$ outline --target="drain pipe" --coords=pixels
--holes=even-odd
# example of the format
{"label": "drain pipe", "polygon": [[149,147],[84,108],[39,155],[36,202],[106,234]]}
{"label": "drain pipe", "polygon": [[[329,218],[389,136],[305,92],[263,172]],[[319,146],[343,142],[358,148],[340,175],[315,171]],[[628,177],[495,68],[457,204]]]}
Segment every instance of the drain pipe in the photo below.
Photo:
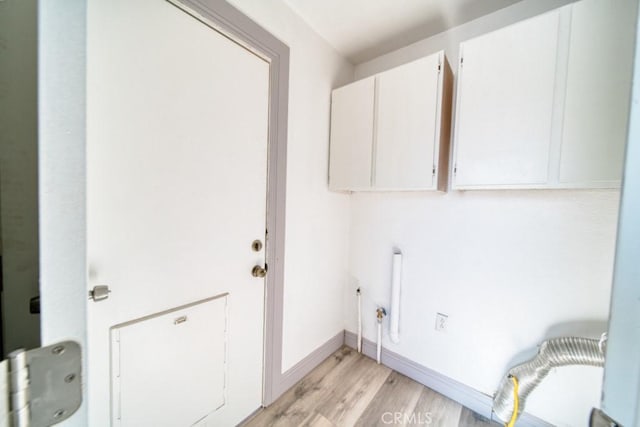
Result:
{"label": "drain pipe", "polygon": [[[563,337],[546,340],[541,344],[537,355],[532,359],[510,369],[503,379],[493,400],[493,411],[501,421],[508,422],[513,416],[515,420],[524,410],[525,401],[528,396],[544,379],[552,368],[573,365],[582,365],[600,367],[604,367],[604,342],[593,339],[574,337]],[[517,383],[517,392],[518,399],[513,395]],[[519,406],[514,404],[519,399]],[[511,378],[515,377],[516,381]]]}
{"label": "drain pipe", "polygon": [[362,353],[362,318],[361,295],[361,289],[358,287],[356,291],[357,297],[357,310],[358,316],[357,339],[357,349],[358,353]]}
{"label": "drain pipe", "polygon": [[382,330],[382,321],[384,316],[386,316],[386,310],[382,307],[378,307],[376,310],[377,324],[378,322],[377,329],[377,363],[380,364],[381,362],[381,352]]}

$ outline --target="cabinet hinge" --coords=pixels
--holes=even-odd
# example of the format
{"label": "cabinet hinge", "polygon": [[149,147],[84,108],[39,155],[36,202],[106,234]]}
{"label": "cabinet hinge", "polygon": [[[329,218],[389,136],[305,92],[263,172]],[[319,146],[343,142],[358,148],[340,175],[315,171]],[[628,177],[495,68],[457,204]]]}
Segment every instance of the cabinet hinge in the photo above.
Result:
{"label": "cabinet hinge", "polygon": [[439,73],[441,70],[441,64],[438,64],[438,68],[437,69]]}
{"label": "cabinet hinge", "polygon": [[454,174],[458,173],[457,172],[457,165],[458,164],[454,165]]}
{"label": "cabinet hinge", "polygon": [[82,404],[81,371],[82,360],[80,344],[72,341],[65,341],[45,347],[26,351],[22,349],[10,353],[7,360],[0,362],[0,386],[5,394],[0,400],[9,403],[8,407],[0,402],[0,425],[10,425],[14,427],[41,427],[53,425],[68,419]]}
{"label": "cabinet hinge", "polygon": [[462,65],[464,61],[464,59],[462,56],[460,59],[460,64]]}
{"label": "cabinet hinge", "polygon": [[435,175],[436,171],[436,169],[435,164],[432,168],[432,175]]}

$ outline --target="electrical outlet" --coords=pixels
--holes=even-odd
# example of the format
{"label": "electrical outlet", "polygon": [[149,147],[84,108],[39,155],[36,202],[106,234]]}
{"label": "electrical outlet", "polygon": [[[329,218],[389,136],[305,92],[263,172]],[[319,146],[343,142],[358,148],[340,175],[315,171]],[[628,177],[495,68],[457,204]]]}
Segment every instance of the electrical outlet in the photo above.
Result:
{"label": "electrical outlet", "polygon": [[448,315],[440,313],[437,313],[436,316],[435,330],[437,331],[446,332],[448,320]]}

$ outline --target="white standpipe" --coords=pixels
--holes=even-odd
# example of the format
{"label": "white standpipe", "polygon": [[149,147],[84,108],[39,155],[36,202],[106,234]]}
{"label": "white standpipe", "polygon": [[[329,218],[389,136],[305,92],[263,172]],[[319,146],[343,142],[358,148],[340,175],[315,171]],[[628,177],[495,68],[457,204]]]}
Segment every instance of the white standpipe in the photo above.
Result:
{"label": "white standpipe", "polygon": [[359,287],[357,290],[357,302],[358,308],[357,306],[358,317],[357,340],[357,349],[358,353],[362,353],[362,321],[361,298],[361,291]]}
{"label": "white standpipe", "polygon": [[390,338],[393,343],[398,343],[400,339],[399,334],[400,301],[401,285],[402,255],[399,251],[393,253],[392,266],[391,300],[390,315],[390,328],[389,332]]}
{"label": "white standpipe", "polygon": [[378,307],[376,311],[377,323],[377,356],[376,360],[379,365],[381,362],[381,353],[382,333],[382,322],[383,318],[386,314],[385,308]]}

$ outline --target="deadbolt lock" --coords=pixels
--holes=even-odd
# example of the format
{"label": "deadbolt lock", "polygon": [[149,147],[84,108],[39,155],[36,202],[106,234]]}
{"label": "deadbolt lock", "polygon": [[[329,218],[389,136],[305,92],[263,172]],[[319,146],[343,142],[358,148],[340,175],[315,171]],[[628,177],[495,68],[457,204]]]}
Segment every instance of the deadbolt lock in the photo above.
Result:
{"label": "deadbolt lock", "polygon": [[260,240],[254,240],[251,246],[253,251],[258,252],[262,250],[263,244]]}

